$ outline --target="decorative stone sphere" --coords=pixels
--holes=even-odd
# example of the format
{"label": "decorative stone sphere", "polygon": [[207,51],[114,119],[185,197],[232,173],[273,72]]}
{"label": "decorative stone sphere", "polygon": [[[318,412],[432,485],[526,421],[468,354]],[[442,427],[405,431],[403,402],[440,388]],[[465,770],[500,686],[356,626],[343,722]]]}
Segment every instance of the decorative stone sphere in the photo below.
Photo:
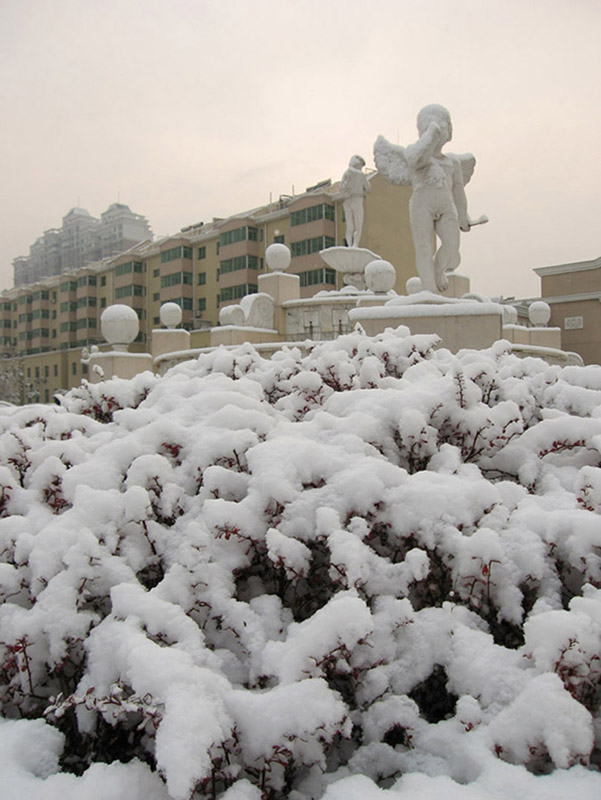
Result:
{"label": "decorative stone sphere", "polygon": [[416,294],[422,291],[422,282],[420,278],[415,276],[408,279],[406,283],[406,290],[408,295]]}
{"label": "decorative stone sphere", "polygon": [[536,327],[545,327],[549,321],[551,314],[551,308],[545,301],[535,301],[529,306],[528,313],[529,319],[532,325]]}
{"label": "decorative stone sphere", "polygon": [[139,320],[137,315],[132,307],[122,304],[116,304],[108,307],[101,313],[101,332],[106,341],[117,349],[125,349],[127,345],[134,341],[138,334],[139,330]]}
{"label": "decorative stone sphere", "polygon": [[385,293],[391,290],[394,286],[396,279],[396,273],[393,265],[389,262],[381,259],[377,259],[367,264],[364,271],[365,280],[369,290],[375,293]]}
{"label": "decorative stone sphere", "polygon": [[161,305],[159,313],[161,322],[166,328],[174,328],[179,325],[182,319],[182,309],[177,303],[171,302],[167,302]]}
{"label": "decorative stone sphere", "polygon": [[290,264],[291,260],[291,254],[289,249],[284,243],[273,243],[266,248],[265,254],[265,258],[268,268],[275,272],[285,272]]}

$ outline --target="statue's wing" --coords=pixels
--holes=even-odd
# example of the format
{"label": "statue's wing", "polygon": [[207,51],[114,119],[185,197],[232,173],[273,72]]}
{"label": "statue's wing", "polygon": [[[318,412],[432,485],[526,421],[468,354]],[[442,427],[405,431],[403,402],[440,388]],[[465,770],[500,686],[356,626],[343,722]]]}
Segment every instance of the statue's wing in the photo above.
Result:
{"label": "statue's wing", "polygon": [[470,152],[465,154],[446,154],[455,158],[459,161],[461,167],[463,179],[463,185],[465,186],[470,180],[474,172],[476,161],[475,157]]}
{"label": "statue's wing", "polygon": [[387,139],[380,135],[377,139],[374,145],[374,156],[376,167],[386,180],[394,184],[401,185],[411,185],[411,178],[405,154],[405,149],[401,146],[390,143]]}

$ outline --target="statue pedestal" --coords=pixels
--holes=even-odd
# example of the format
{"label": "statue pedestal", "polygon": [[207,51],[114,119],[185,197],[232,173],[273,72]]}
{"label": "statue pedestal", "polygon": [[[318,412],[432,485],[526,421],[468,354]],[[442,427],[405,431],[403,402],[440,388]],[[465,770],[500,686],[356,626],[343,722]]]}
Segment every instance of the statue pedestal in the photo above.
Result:
{"label": "statue pedestal", "polygon": [[503,338],[515,344],[561,349],[561,329],[556,327],[528,327],[517,325],[505,325],[503,328]]}
{"label": "statue pedestal", "polygon": [[145,371],[153,371],[153,357],[148,353],[130,353],[126,351],[113,350],[108,352],[100,352],[91,354],[88,365],[89,369],[88,380],[92,383],[96,383],[116,377],[128,380]]}
{"label": "statue pedestal", "polygon": [[470,279],[466,276],[451,272],[446,274],[449,281],[449,286],[445,291],[441,293],[443,297],[456,298],[460,298],[464,295],[470,292]]}
{"label": "statue pedestal", "polygon": [[283,306],[283,302],[300,299],[300,277],[294,274],[290,274],[283,272],[270,272],[272,273],[263,274],[258,277],[258,287],[259,291],[267,294],[273,298],[274,304],[274,326],[280,334],[285,334],[286,330],[286,312]]}
{"label": "statue pedestal", "polygon": [[155,358],[166,353],[181,351],[190,349],[190,333],[180,328],[162,329],[152,329],[152,356]]}
{"label": "statue pedestal", "polygon": [[369,336],[377,335],[387,328],[395,328],[401,325],[407,326],[412,334],[436,334],[442,339],[441,346],[455,352],[464,348],[482,349],[490,346],[496,341],[502,338],[503,316],[503,307],[495,303],[483,303],[472,301],[447,302],[446,303],[422,302],[411,304],[407,302],[395,304],[391,302],[383,306],[354,308],[349,313],[349,319],[352,324],[359,322]]}
{"label": "statue pedestal", "polygon": [[210,347],[215,347],[221,345],[239,345],[247,342],[253,344],[282,341],[284,337],[279,335],[278,331],[273,329],[256,328],[233,325],[226,325],[212,328],[210,335]]}

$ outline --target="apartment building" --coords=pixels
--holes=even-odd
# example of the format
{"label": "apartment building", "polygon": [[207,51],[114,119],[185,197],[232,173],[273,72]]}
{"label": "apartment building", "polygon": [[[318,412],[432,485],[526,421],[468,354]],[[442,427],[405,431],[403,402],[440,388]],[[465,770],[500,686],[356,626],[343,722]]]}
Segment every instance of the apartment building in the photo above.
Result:
{"label": "apartment building", "polygon": [[[182,307],[184,327],[193,332],[193,346],[208,345],[210,328],[217,325],[220,308],[258,290],[258,276],[265,271],[265,248],[273,242],[283,242],[291,248],[292,262],[288,271],[300,275],[301,297],[310,297],[319,291],[341,288],[340,276],[324,264],[318,251],[344,242],[345,226],[339,183],[324,181],[297,195],[281,195],[278,200],[242,213],[184,227],[176,235],[137,244],[117,256],[102,256],[102,249],[97,260],[64,273],[41,278],[25,286],[17,286],[0,294],[0,365],[20,376],[16,381],[0,381],[0,400],[51,402],[54,394],[79,384],[88,369],[81,361],[82,348],[101,344],[100,315],[106,306],[119,302],[133,307],[140,320],[140,333],[131,350],[147,351],[152,328],[160,326],[159,307],[169,300]],[[416,273],[408,213],[410,188],[393,186],[375,172],[369,175],[371,191],[365,200],[365,218],[361,245],[393,263],[397,270],[397,291],[404,292],[406,280]],[[77,212],[71,218],[84,219]]]}
{"label": "apartment building", "polygon": [[14,286],[21,286],[30,284],[52,275],[57,275],[81,268],[85,265],[103,258],[115,256],[142,241],[152,239],[152,233],[146,218],[133,212],[126,204],[114,203],[96,219],[84,208],[72,208],[62,219],[62,227],[49,229],[30,246],[29,255],[17,257],[13,261]]}
{"label": "apartment building", "polygon": [[576,352],[582,357],[585,364],[601,364],[601,257],[592,260],[542,267],[534,270],[541,279],[541,296],[551,307],[550,325],[562,328],[562,346],[564,350]]}

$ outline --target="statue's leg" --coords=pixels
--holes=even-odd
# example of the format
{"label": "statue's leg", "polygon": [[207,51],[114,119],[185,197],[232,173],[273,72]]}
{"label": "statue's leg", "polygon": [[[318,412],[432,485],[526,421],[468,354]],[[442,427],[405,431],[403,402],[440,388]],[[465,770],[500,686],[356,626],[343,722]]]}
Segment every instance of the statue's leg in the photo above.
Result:
{"label": "statue's leg", "polygon": [[343,208],[346,226],[345,229],[345,239],[348,247],[353,247],[354,216],[350,199],[346,199],[343,203]]}
{"label": "statue's leg", "polygon": [[354,211],[354,224],[353,243],[353,247],[359,247],[364,218],[363,201],[363,197],[358,197],[357,200]]}
{"label": "statue's leg", "polygon": [[434,269],[435,233],[433,215],[424,192],[417,195],[414,191],[410,203],[410,221],[415,252],[417,271],[422,283],[422,289],[437,292]]}
{"label": "statue's leg", "polygon": [[445,213],[436,223],[436,231],[441,243],[434,259],[434,269],[436,285],[439,291],[443,291],[447,289],[449,283],[447,273],[456,269],[460,262],[460,253],[459,249],[460,241],[460,234],[458,222],[456,215],[449,213]]}

